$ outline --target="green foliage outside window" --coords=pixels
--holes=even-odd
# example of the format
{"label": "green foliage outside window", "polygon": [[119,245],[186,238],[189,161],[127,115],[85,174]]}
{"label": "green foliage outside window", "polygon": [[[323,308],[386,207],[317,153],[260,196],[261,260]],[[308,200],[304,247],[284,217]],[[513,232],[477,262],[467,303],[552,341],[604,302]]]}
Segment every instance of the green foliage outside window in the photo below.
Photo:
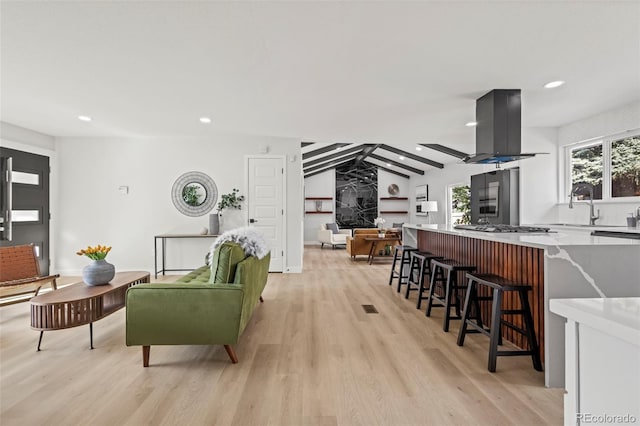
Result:
{"label": "green foliage outside window", "polygon": [[640,196],[640,136],[614,141],[612,144],[611,152],[612,192],[612,197],[619,197]]}
{"label": "green foliage outside window", "polygon": [[452,208],[454,212],[463,213],[462,217],[457,219],[454,224],[469,224],[471,220],[470,195],[470,187],[466,185],[464,186],[458,186],[452,188]]}
{"label": "green foliage outside window", "polygon": [[[602,144],[592,146],[573,150],[571,154],[572,168],[571,172],[572,176],[572,185],[578,183],[587,183],[593,185],[594,189],[594,199],[602,199],[603,165],[603,161]],[[579,194],[578,199],[584,198],[587,194]]]}
{"label": "green foliage outside window", "polygon": [[[611,170],[611,197],[625,197],[640,196],[640,135],[611,142],[610,158]],[[592,146],[571,150],[571,185],[578,183],[588,183],[594,186],[594,199],[602,199],[602,190],[604,175],[604,163],[605,159],[603,155],[603,143]],[[586,194],[577,194],[579,199],[587,198]]]}

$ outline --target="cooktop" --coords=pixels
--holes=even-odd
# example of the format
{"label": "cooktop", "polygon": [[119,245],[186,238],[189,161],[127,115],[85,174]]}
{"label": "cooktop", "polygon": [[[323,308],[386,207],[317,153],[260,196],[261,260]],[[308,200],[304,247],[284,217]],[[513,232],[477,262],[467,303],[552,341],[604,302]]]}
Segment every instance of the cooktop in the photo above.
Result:
{"label": "cooktop", "polygon": [[478,225],[455,225],[454,228],[457,229],[470,230],[483,232],[502,233],[548,233],[551,229],[546,227],[524,226],[511,225],[499,224],[480,224]]}

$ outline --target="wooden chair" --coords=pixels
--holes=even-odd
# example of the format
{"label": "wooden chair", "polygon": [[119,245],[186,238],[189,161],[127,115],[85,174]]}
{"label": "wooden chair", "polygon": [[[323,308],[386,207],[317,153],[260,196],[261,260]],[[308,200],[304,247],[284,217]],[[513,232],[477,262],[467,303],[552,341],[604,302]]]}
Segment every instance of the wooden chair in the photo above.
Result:
{"label": "wooden chair", "polygon": [[0,299],[0,306],[7,305],[24,301],[29,299],[12,299],[7,301],[1,300],[9,296],[13,296],[25,294],[35,291],[34,297],[38,295],[40,289],[45,283],[50,283],[53,290],[57,290],[56,280],[60,275],[41,276],[40,269],[35,250],[34,244],[16,246],[0,247]]}

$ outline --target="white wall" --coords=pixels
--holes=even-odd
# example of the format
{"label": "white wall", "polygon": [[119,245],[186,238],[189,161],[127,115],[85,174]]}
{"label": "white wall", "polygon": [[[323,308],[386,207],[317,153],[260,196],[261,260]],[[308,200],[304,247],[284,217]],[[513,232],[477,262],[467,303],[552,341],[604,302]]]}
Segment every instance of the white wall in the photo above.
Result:
{"label": "white wall", "polygon": [[453,163],[445,165],[444,169],[436,169],[428,170],[424,176],[416,176],[412,175],[410,181],[410,199],[411,223],[428,223],[429,219],[425,216],[417,216],[415,213],[416,209],[415,196],[415,187],[419,185],[428,184],[428,200],[438,202],[438,212],[430,213],[430,222],[433,224],[438,223],[442,224],[446,223],[446,217],[447,189],[450,184],[465,184],[470,185],[470,176],[492,170],[492,166],[472,164]]}
{"label": "white wall", "polygon": [[[502,164],[502,168],[520,167],[520,223],[527,224],[554,223],[556,219],[554,207],[557,200],[557,173],[555,169],[557,151],[556,146],[556,130],[551,128],[522,128],[522,152],[545,152],[546,154],[523,160]],[[465,184],[470,185],[470,176],[495,170],[495,165],[464,164],[459,162],[445,165],[444,169],[431,169],[423,176],[411,176],[411,223],[428,223],[428,217],[415,215],[415,186],[425,184],[429,186],[429,201],[438,201],[438,212],[431,214],[431,223],[446,223],[447,211],[447,194],[448,186],[454,184]]]}
{"label": "white wall", "polygon": [[557,216],[556,205],[558,197],[558,172],[555,166],[557,162],[557,128],[525,128],[522,132],[522,144],[521,151],[525,153],[546,153],[527,159],[516,162],[520,168],[519,176],[520,182],[520,224],[542,224],[557,223]]}
{"label": "white wall", "polygon": [[[332,215],[326,214],[305,214],[304,221],[304,244],[319,244],[317,237],[317,231],[322,224],[335,222],[335,168],[319,174],[304,179],[304,187],[305,197],[331,197],[332,201],[323,201],[322,206],[323,210],[332,211]],[[308,200],[304,202],[304,211],[315,211],[315,201]]]}
{"label": "white wall", "polygon": [[0,121],[0,138],[5,141],[24,144],[32,147],[36,147],[51,151],[55,150],[55,137],[41,133],[21,127],[8,123]]}
{"label": "white wall", "polygon": [[[54,260],[57,270],[65,274],[77,273],[86,263],[86,259],[76,256],[75,252],[86,245],[105,244],[114,246],[108,260],[121,270],[153,270],[153,235],[165,233],[197,233],[202,227],[208,227],[208,215],[193,218],[182,215],[174,207],[171,198],[171,189],[176,178],[188,171],[200,171],[206,173],[215,181],[220,195],[238,187],[246,195],[245,154],[260,154],[265,146],[269,147],[269,155],[287,155],[287,176],[286,189],[287,199],[287,251],[285,255],[285,271],[295,272],[302,270],[302,186],[299,141],[290,139],[233,135],[219,135],[204,139],[182,138],[111,139],[99,138],[58,138],[56,144],[59,160],[59,191],[60,217],[56,226],[58,258]],[[177,240],[168,242],[168,267],[196,268],[204,263],[204,256],[213,240]],[[117,191],[122,184],[130,188],[126,196]]]}
{"label": "white wall", "polygon": [[[396,175],[379,168],[378,171],[378,199],[379,197],[378,208],[379,211],[411,211],[409,208],[410,204],[410,200],[380,200],[380,198],[391,197],[406,197],[410,198],[413,196],[410,190],[410,180]],[[395,223],[409,223],[410,214],[378,214],[386,221],[384,227],[390,227]],[[392,184],[396,184],[399,189],[399,193],[394,195],[389,194],[388,187]]]}
{"label": "white wall", "polygon": [[[304,229],[304,244],[319,244],[317,237],[317,232],[321,224],[335,222],[335,168],[322,173],[304,179],[305,197],[332,197],[333,201],[323,203],[323,208],[327,209],[331,208],[333,215],[315,214],[305,214]],[[378,198],[391,196],[388,192],[389,185],[394,184],[398,185],[400,192],[394,196],[401,197],[412,197],[411,187],[408,179],[392,174],[378,168]],[[410,201],[400,201],[378,200],[378,210],[409,210]],[[410,219],[409,215],[386,214],[381,215],[386,221],[385,226],[390,228],[393,223],[408,223]],[[305,210],[314,210],[313,201],[305,201]]]}
{"label": "white wall", "polygon": [[[619,133],[640,128],[640,101],[626,106],[609,111],[569,124],[558,129],[558,168],[561,174],[565,172],[565,145]],[[640,206],[640,199],[626,202],[609,202],[595,201],[596,208],[600,210],[600,218],[597,223],[603,225],[611,225],[626,226],[626,216]],[[556,208],[559,223],[588,223],[589,217],[589,207],[581,202],[576,204],[573,209],[568,209],[568,198],[565,199],[563,186],[564,182],[563,175],[560,176],[558,192],[561,198]]]}

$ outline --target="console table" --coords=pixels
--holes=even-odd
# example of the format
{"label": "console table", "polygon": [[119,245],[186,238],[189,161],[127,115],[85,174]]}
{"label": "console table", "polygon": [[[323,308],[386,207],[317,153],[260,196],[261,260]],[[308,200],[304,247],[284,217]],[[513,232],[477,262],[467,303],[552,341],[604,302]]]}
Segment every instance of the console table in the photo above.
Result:
{"label": "console table", "polygon": [[[166,268],[166,239],[193,239],[212,238],[216,238],[220,235],[214,234],[166,234],[162,234],[154,236],[154,267],[155,279],[161,271],[163,276],[168,271],[190,271],[193,269],[170,269]],[[158,270],[157,251],[158,240],[161,240],[162,268]]]}

